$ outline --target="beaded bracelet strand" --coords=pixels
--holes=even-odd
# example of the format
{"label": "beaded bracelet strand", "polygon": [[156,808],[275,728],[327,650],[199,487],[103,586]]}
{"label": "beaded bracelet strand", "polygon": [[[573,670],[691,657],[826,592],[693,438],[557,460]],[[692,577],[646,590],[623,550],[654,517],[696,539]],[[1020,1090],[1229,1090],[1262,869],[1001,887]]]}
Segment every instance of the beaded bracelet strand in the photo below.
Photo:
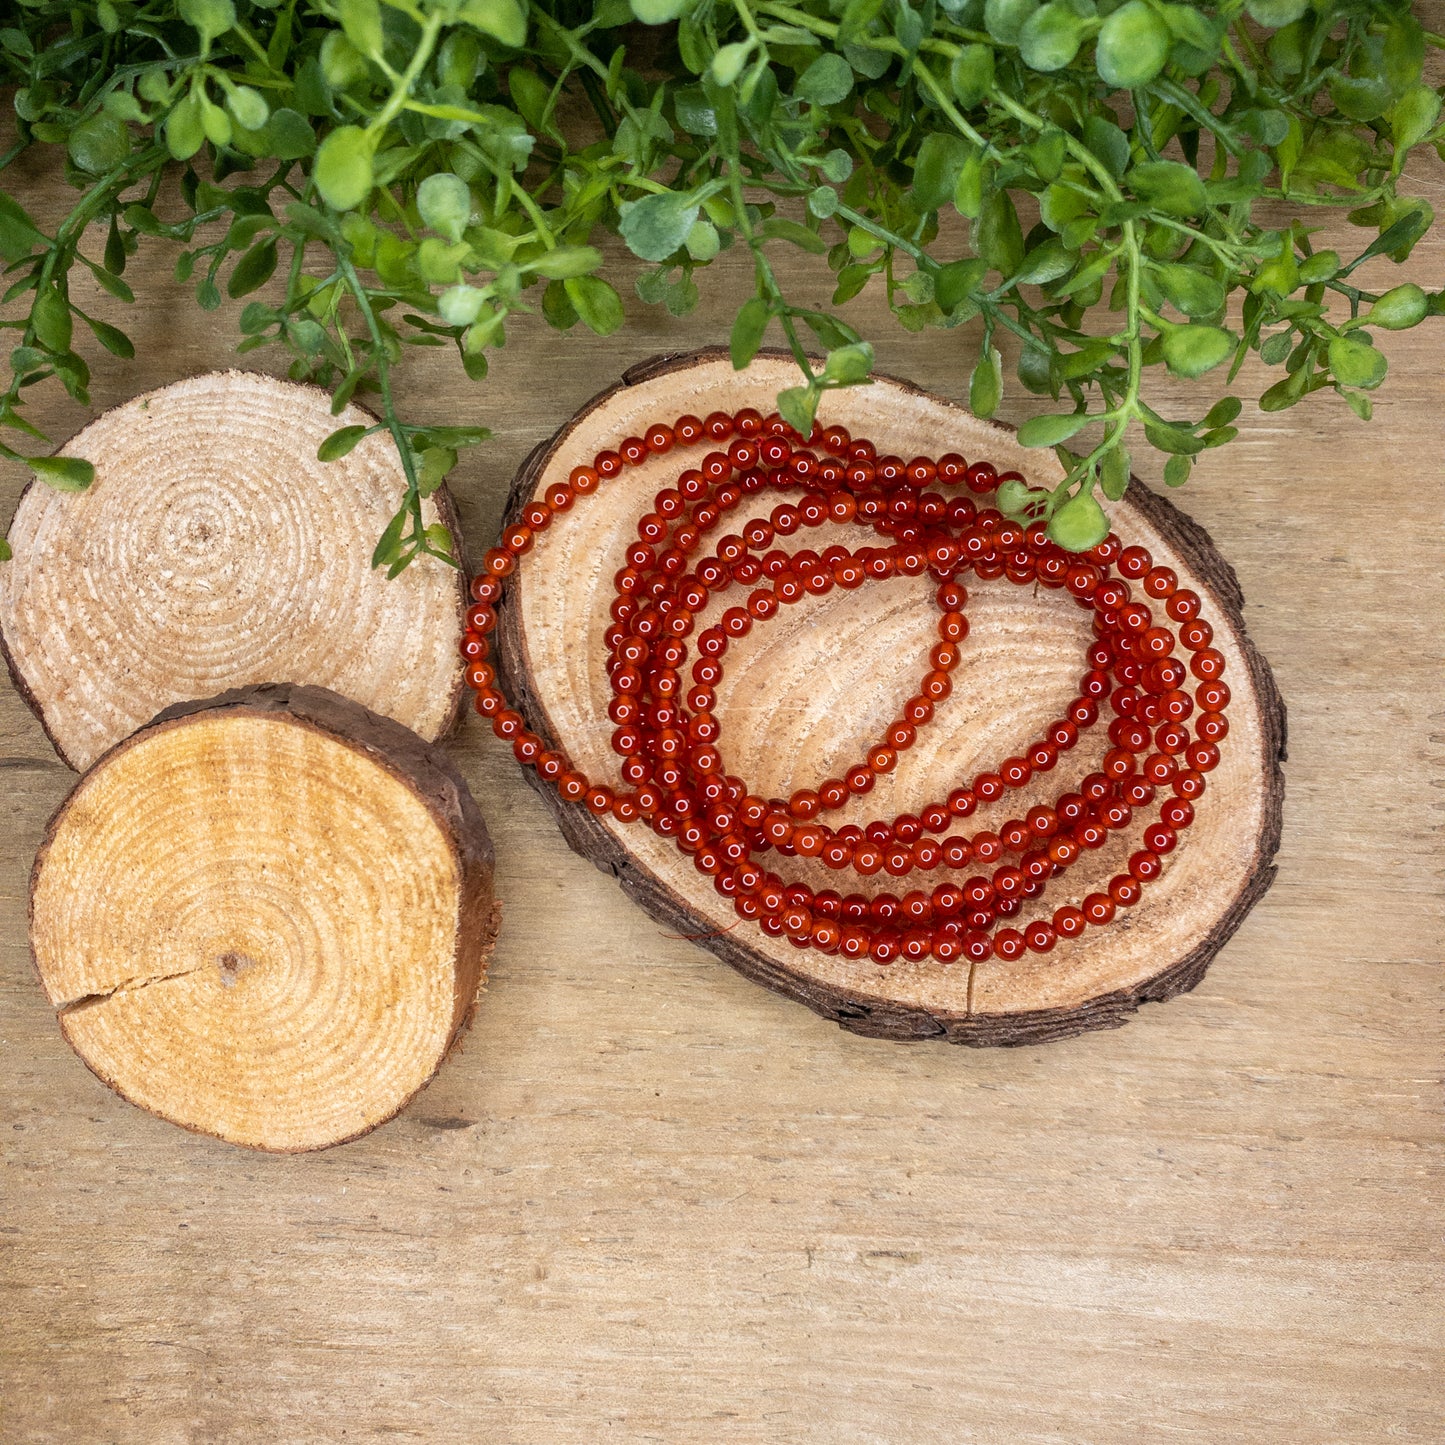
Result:
{"label": "beaded bracelet strand", "polygon": [[[1139,546],[1126,547],[1112,534],[1086,554],[1067,553],[1048,540],[1042,523],[1023,528],[973,500],[1020,476],[952,454],[903,462],[839,427],[816,427],[806,442],[779,417],[749,409],[657,424],[596,457],[526,506],[474,579],[462,650],[479,714],[564,798],[625,823],[643,822],[677,845],[744,919],[797,945],[876,962],[1004,958],[1045,952],[1135,904],[1191,822],[1228,730],[1225,664],[1197,596]],[[789,603],[875,580],[926,573],[937,582],[938,638],[919,688],[881,739],[851,768],[785,800],[761,798],[723,768],[716,702],[728,646]],[[498,689],[488,641],[505,584],[542,530],[625,468],[674,450],[716,446],[657,494],[616,577],[606,648],[622,788],[592,781],[536,734]],[[1093,640],[1075,700],[1030,746],[912,814],[833,830],[819,819],[875,787],[949,694],[968,625],[961,573],[1065,591],[1093,615]],[[1111,713],[1101,766],[1070,791],[993,831],[932,837],[1054,766],[1100,719],[1101,702]],[[1169,789],[1126,867],[1108,886],[1019,929],[996,926],[1154,803]],[[768,852],[818,859],[831,870],[892,877],[993,865],[990,872],[904,894],[847,894],[786,882],[756,861]],[[867,526],[888,545],[785,552],[772,543],[823,524]],[[718,540],[710,555],[692,560],[728,514],[765,487],[803,493]],[[753,589],[696,636],[690,688],[684,682],[689,640],[712,597],[734,586]],[[928,488],[934,483],[966,490],[950,498]],[[1148,602],[1159,603],[1172,628],[1158,623]]]}

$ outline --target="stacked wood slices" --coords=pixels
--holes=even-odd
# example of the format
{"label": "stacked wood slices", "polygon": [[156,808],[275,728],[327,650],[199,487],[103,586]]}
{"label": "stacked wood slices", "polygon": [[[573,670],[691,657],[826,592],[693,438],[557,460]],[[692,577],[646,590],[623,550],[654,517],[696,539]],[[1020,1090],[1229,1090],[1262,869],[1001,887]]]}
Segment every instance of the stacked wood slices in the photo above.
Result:
{"label": "stacked wood slices", "polygon": [[[476,803],[437,741],[456,724],[464,689],[458,647],[466,605],[463,575],[444,565],[414,565],[393,581],[370,566],[374,546],[403,492],[400,459],[388,437],[370,434],[341,461],[319,462],[317,447],[337,427],[374,421],[356,407],[332,417],[326,393],[250,373],[202,375],[138,398],[90,423],[61,452],[95,465],[89,490],[64,494],[35,483],[22,496],[10,532],[15,557],[0,570],[0,632],[10,672],[63,759],[84,776],[50,823],[32,873],[31,931],[34,960],[65,1037],[99,1077],[131,1101],[181,1125],[240,1144],[290,1152],[349,1140],[393,1116],[433,1075],[472,1014],[497,926],[491,844]],[[427,522],[457,523],[444,486],[426,501]]]}

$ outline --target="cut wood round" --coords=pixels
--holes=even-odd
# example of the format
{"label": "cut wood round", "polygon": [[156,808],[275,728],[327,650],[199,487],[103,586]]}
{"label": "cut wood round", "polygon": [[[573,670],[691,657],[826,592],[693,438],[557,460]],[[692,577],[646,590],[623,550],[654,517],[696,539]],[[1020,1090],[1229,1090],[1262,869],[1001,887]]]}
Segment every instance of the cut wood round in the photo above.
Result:
{"label": "cut wood round", "polygon": [[[1137,906],[1042,955],[956,964],[855,961],[770,937],[737,913],[669,839],[563,801],[528,770],[573,848],[609,873],[671,934],[685,935],[750,977],[865,1035],[900,1039],[935,1037],[978,1046],[1035,1042],[1119,1024],[1142,1003],[1190,989],[1272,880],[1281,822],[1285,712],[1268,667],[1245,634],[1238,581],[1201,527],[1135,481],[1111,515],[1122,540],[1141,544],[1200,594],[1228,668],[1231,731],[1195,821]],[[937,632],[927,575],[806,598],[731,643],[717,704],[723,765],[762,797],[782,797],[836,775],[882,735],[915,687]],[[686,465],[676,451],[627,469],[540,534],[501,602],[499,649],[503,684],[535,730],[593,779],[617,783],[605,642],[615,574],[653,497]],[[834,827],[918,809],[1024,746],[1069,705],[1086,664],[1090,620],[1066,594],[970,578],[970,629],[949,697],[872,793],[827,816]],[[778,390],[797,381],[792,360],[767,354],[739,374],[720,350],[647,362],[589,404],[525,462],[512,487],[507,520],[578,466],[656,421],[751,406],[770,413]],[[1021,448],[1013,433],[900,381],[883,378],[870,387],[825,393],[820,422],[841,424],[903,458],[954,451],[1051,484],[1062,475],[1052,452]],[[969,818],[966,832],[992,827],[1066,791],[1099,764],[1099,744],[1088,736],[1051,771]],[[1016,927],[1105,885],[1139,845],[1134,827],[1114,834],[1011,922]],[[808,859],[768,857],[784,877],[846,892],[862,881]],[[859,529],[824,527],[808,534],[807,546],[859,545]],[[880,873],[862,892],[935,886],[946,871],[895,881]],[[771,510],[778,496],[746,498],[726,530]],[[739,598],[728,590],[698,618],[699,631]]]}
{"label": "cut wood round", "polygon": [[471,1016],[496,932],[492,850],[486,827],[465,783],[442,751],[396,723],[322,688],[276,685],[234,690],[207,701],[176,705],[107,754],[88,772],[52,820],[34,866],[29,907],[35,965],[67,1039],[96,1076],[134,1103],[182,1126],[242,1145],[292,1153],[352,1140],[395,1114],[430,1079]]}
{"label": "cut wood round", "polygon": [[[8,532],[15,557],[0,569],[0,644],[17,687],[33,708],[63,760],[80,770],[173,702],[209,697],[227,688],[283,679],[328,687],[435,740],[455,723],[464,686],[459,644],[467,602],[459,572],[438,562],[420,561],[391,582],[370,565],[375,546],[405,491],[400,459],[389,436],[373,433],[342,460],[323,464],[315,455],[321,441],[340,426],[374,424],[375,418],[354,405],[333,417],[325,391],[233,370],[197,376],[134,399],[86,425],[59,453],[92,461],[96,479],[84,493],[61,493],[39,482],[25,489]],[[427,524],[443,520],[460,542],[452,502],[443,488],[425,503]]]}

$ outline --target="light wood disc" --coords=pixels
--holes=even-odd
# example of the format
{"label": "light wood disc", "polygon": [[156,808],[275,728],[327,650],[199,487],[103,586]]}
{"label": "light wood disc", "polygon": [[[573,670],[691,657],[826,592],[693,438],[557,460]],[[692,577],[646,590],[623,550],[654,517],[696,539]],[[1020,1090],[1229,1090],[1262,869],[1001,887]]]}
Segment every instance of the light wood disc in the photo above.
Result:
{"label": "light wood disc", "polygon": [[495,933],[491,844],[475,802],[444,754],[401,726],[320,688],[276,686],[238,690],[206,702],[178,705],[107,754],[80,782],[50,824],[31,879],[31,939],[37,970],[67,1039],[97,1076],[131,1101],[178,1124],[243,1145],[284,1152],[315,1149],[353,1138],[392,1116],[430,1079],[471,1014]]}
{"label": "light wood disc", "polygon": [[[62,448],[61,455],[91,460],[97,475],[86,493],[62,494],[38,482],[26,488],[9,531],[14,559],[0,568],[0,639],[16,685],[34,708],[62,758],[80,771],[168,704],[280,678],[329,687],[433,740],[453,725],[464,686],[458,649],[467,598],[456,570],[425,560],[390,582],[369,564],[377,541],[403,495],[404,479],[395,447],[383,433],[365,438],[345,459],[318,462],[317,445],[341,425],[372,425],[376,419],[354,405],[332,417],[327,393],[258,374],[232,371],[199,375],[137,398],[98,417]],[[442,489],[425,503],[428,523],[444,519],[458,536],[451,500]]]}
{"label": "light wood disc", "polygon": [[[551,784],[538,784],[573,847],[613,874],[649,913],[750,976],[861,1033],[894,1038],[942,1037],[971,1045],[1031,1042],[1119,1023],[1140,1003],[1189,989],[1272,879],[1280,825],[1285,712],[1267,667],[1244,633],[1238,582],[1201,528],[1135,481],[1111,515],[1123,541],[1141,544],[1201,595],[1229,669],[1231,731],[1194,823],[1138,905],[1107,927],[1013,962],[877,964],[795,947],[743,921],[670,840],[561,801]],[[795,603],[729,646],[718,703],[724,765],[765,798],[815,786],[861,758],[916,690],[937,632],[932,582],[926,577],[894,579]],[[537,732],[565,751],[589,778],[618,784],[604,640],[615,575],[655,494],[704,452],[650,458],[575,505],[539,537],[502,601],[500,652],[505,686]],[[1066,594],[969,577],[971,628],[950,696],[874,792],[825,818],[834,827],[919,809],[1034,740],[1074,697],[1090,636],[1087,617]],[[682,414],[755,407],[767,414],[797,374],[789,358],[765,355],[739,374],[720,350],[647,362],[589,404],[526,462],[513,485],[508,518],[601,450]],[[955,451],[1050,484],[1061,475],[1052,453],[1019,447],[1013,433],[895,379],[826,395],[821,415],[905,458]],[[1096,768],[1107,744],[1099,728],[1046,774],[957,826],[965,834],[993,828],[1060,794]],[[1113,835],[1011,921],[1016,928],[1104,885],[1138,845],[1138,826]],[[850,892],[862,881],[813,861],[767,857],[784,877]],[[876,875],[861,891],[905,891],[986,870],[974,864],[962,874]],[[860,529],[824,527],[779,543],[786,549],[860,544]],[[745,500],[718,534],[773,509],[780,497],[770,492]],[[735,587],[712,599],[698,631],[744,594]]]}

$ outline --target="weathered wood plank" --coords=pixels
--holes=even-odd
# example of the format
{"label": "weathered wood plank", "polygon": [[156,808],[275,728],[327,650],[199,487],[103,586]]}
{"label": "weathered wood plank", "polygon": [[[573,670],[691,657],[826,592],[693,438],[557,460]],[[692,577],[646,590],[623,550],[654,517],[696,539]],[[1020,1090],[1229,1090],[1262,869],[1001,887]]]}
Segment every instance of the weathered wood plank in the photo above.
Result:
{"label": "weathered wood plank", "polygon": [[[494,832],[505,921],[474,1037],[401,1119],[363,1140],[316,1158],[261,1159],[181,1133],[112,1097],[64,1046],[26,958],[25,895],[33,849],[71,781],[16,695],[0,695],[0,1041],[5,1066],[0,1436],[23,1441],[483,1440],[500,1443],[807,1441],[1440,1440],[1442,1224],[1440,1082],[1441,523],[1445,403],[1437,328],[1385,338],[1393,369],[1370,428],[1322,398],[1273,418],[1246,407],[1240,442],[1207,460],[1181,499],[1239,570],[1251,633],[1275,666],[1293,723],[1281,876],[1194,994],[1145,1011],[1126,1029],[1039,1049],[977,1053],[858,1040],[759,989],[653,923],[566,847],[506,752],[473,717],[451,746]],[[605,381],[645,355],[721,340],[746,281],[729,262],[693,318],[677,322],[629,302],[636,326],[607,343],[520,326],[481,389],[424,351],[407,360],[403,401],[420,418],[483,420],[498,434],[454,479],[471,535],[487,539],[520,458]],[[136,364],[97,363],[95,408],[231,358],[231,311],[204,318],[169,281],[165,255],[137,265]],[[887,370],[956,396],[977,338],[957,332],[908,337],[867,304],[857,308]],[[88,414],[42,391],[34,417],[61,439]],[[1437,235],[1410,268],[1433,287],[1445,257]],[[798,296],[823,295],[827,280],[801,266],[786,273]],[[24,478],[0,473],[5,516]],[[62,198],[37,175],[42,212]]]}

